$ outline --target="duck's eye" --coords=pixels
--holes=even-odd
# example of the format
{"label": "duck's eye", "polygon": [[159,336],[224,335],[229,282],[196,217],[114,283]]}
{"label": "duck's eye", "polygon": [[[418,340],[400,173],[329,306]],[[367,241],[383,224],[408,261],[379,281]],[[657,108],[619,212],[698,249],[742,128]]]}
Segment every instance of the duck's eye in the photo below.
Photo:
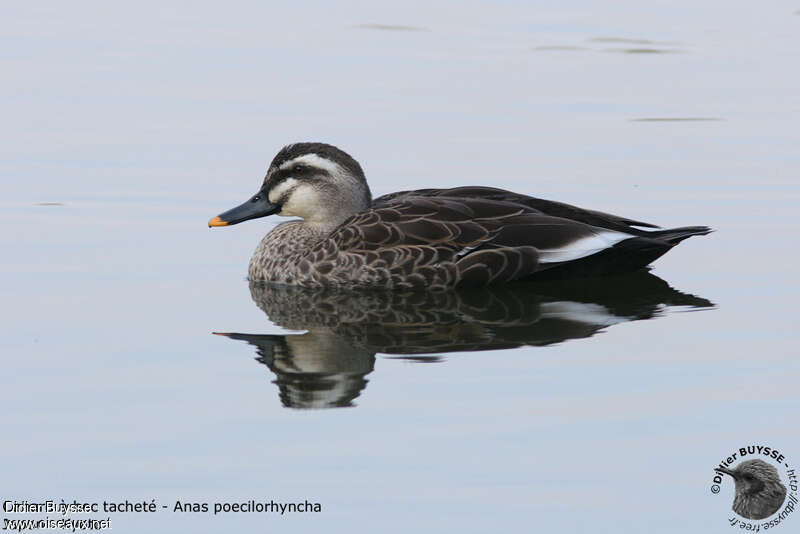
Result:
{"label": "duck's eye", "polygon": [[306,167],[302,165],[296,165],[294,168],[294,172],[299,173],[301,173],[305,171],[306,169]]}

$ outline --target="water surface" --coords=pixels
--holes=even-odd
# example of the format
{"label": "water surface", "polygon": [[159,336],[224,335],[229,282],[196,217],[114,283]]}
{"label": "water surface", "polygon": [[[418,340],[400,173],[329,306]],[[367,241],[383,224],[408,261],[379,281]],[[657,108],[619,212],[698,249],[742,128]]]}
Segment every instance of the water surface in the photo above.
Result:
{"label": "water surface", "polygon": [[[115,514],[115,532],[318,531],[483,532],[533,526],[543,531],[584,532],[728,532],[732,488],[710,495],[712,468],[731,450],[754,442],[772,445],[800,464],[797,261],[800,193],[798,35],[797,3],[577,3],[556,7],[543,2],[385,3],[171,4],[42,3],[2,7],[3,125],[0,129],[3,312],[0,464],[6,499],[54,499],[191,501],[308,500],[323,503],[320,514]],[[657,262],[651,274],[574,291],[542,287],[433,301],[355,301],[368,321],[347,321],[355,302],[332,296],[309,302],[318,316],[290,315],[296,295],[265,296],[245,280],[247,262],[260,237],[278,221],[265,219],[211,232],[205,221],[253,194],[276,150],[299,139],[326,141],[344,148],[363,164],[375,196],[401,189],[479,184],[497,186],[669,226],[708,224],[716,233],[686,241]],[[369,306],[401,315],[388,323]],[[792,516],[781,529],[788,533],[800,520]],[[670,53],[608,53],[640,49]]]}

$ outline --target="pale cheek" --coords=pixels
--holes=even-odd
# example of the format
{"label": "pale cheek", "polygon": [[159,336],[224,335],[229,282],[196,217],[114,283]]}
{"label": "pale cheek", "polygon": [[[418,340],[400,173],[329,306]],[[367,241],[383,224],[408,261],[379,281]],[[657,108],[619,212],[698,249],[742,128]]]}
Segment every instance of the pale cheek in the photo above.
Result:
{"label": "pale cheek", "polygon": [[322,211],[321,200],[318,192],[310,186],[300,186],[293,191],[283,205],[281,212],[282,215],[291,216],[298,216],[307,219],[313,218],[314,214],[318,214]]}
{"label": "pale cheek", "polygon": [[273,203],[277,203],[282,197],[286,192],[297,185],[297,181],[293,178],[288,178],[270,190],[268,197],[269,201]]}

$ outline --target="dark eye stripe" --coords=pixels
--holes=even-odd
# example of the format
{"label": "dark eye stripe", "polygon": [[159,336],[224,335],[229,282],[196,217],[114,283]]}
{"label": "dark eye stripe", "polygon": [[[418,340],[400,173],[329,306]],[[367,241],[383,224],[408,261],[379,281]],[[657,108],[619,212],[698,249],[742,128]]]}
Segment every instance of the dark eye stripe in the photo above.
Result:
{"label": "dark eye stripe", "polygon": [[294,178],[298,180],[308,180],[321,175],[329,175],[328,171],[324,169],[313,167],[303,164],[299,164],[286,169],[275,171],[270,180],[270,187],[274,187],[289,178]]}

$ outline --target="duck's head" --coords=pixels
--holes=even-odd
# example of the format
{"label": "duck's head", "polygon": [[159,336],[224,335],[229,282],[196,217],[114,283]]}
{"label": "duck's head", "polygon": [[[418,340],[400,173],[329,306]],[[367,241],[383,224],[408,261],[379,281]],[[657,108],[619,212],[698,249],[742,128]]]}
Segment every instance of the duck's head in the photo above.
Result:
{"label": "duck's head", "polygon": [[371,194],[363,172],[358,162],[345,152],[330,144],[305,142],[289,145],[280,150],[271,163],[259,191],[246,202],[211,219],[208,226],[225,226],[273,214],[300,217],[308,224],[324,228],[334,228],[351,215],[368,208],[371,203]]}

